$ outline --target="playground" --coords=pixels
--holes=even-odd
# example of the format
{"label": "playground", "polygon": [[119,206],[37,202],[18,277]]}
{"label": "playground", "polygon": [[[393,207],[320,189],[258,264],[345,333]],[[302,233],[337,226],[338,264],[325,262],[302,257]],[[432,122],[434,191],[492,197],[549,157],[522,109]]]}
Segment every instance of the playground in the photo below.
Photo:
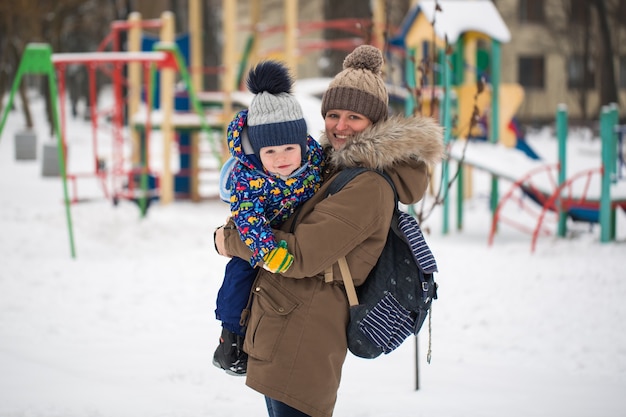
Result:
{"label": "playground", "polygon": [[[135,65],[141,79],[135,115],[126,127],[124,113],[115,110],[124,94],[114,86],[101,90],[90,121],[69,117],[70,98],[60,99],[56,134],[48,138],[43,99],[36,93],[31,98],[38,148],[34,157],[22,157],[21,118],[9,114],[0,128],[0,370],[0,415],[49,417],[126,416],[228,417],[263,414],[263,397],[211,365],[212,346],[220,329],[212,311],[227,259],[215,254],[211,233],[228,215],[228,206],[216,198],[217,188],[224,92],[207,92],[193,86],[194,71],[182,65],[185,48],[157,42],[145,51],[94,52],[76,55],[57,54],[41,44],[33,47],[34,54],[45,56],[25,68],[52,77],[66,64],[107,60],[106,69]],[[443,72],[423,87],[419,78],[405,80],[425,94],[421,103],[398,91],[400,111],[434,112],[447,127],[449,156],[433,178],[433,193],[412,210],[436,207],[422,225],[439,264],[439,299],[432,309],[432,361],[428,365],[419,353],[429,350],[427,337],[405,344],[392,354],[369,362],[348,355],[336,410],[338,416],[387,417],[440,415],[462,417],[470,410],[484,417],[622,416],[626,405],[626,334],[621,330],[626,314],[623,253],[626,240],[626,214],[622,209],[624,170],[618,126],[609,107],[599,132],[568,126],[566,109],[555,108],[555,124],[518,135],[512,127],[515,99],[524,100],[518,87],[501,90],[492,77],[480,99],[481,122],[468,134],[470,124],[461,121],[459,101],[473,103],[475,86],[460,85],[461,73]],[[434,34],[422,9],[412,10],[388,60],[417,73],[401,55],[422,56],[421,42]],[[475,40],[483,39],[492,57],[505,47],[507,31],[495,24],[489,34],[465,33],[441,17],[440,26],[457,35],[455,46],[464,52],[438,58],[442,68],[456,68],[445,59],[472,61]],[[295,87],[313,136],[321,130],[319,95],[329,80],[300,78]],[[154,109],[148,103],[162,97],[163,72],[176,72],[177,86],[188,93],[185,100],[177,100],[179,88],[172,88],[166,105]],[[43,175],[44,155],[38,151],[52,150],[57,175]],[[233,81],[230,105],[246,107],[250,96],[235,90]],[[444,197],[435,195],[439,185],[452,181]],[[478,60],[465,74],[475,82]],[[121,31],[129,22],[116,22]],[[418,376],[412,364],[421,363]],[[493,14],[478,14],[496,21]]]}
{"label": "playground", "polygon": [[[70,205],[95,198],[84,193],[84,178],[99,183],[101,196],[117,205],[122,201],[133,201],[143,217],[154,202],[165,205],[184,198],[197,202],[216,197],[215,182],[226,152],[223,145],[224,129],[235,109],[245,108],[252,97],[242,87],[241,77],[250,62],[264,57],[255,56],[255,37],[251,35],[240,55],[234,53],[237,28],[224,25],[225,47],[222,90],[204,91],[201,80],[199,24],[190,12],[190,32],[176,35],[172,12],[164,12],[159,19],[144,20],[135,12],[125,21],[112,21],[111,30],[96,52],[56,53],[46,44],[29,44],[25,51],[6,108],[10,108],[23,75],[45,75],[51,82],[53,105],[56,142],[44,145],[43,163],[58,165],[57,173],[62,179],[71,252],[75,257]],[[449,158],[440,166],[441,175],[434,173],[433,189],[439,180],[438,203],[443,206],[442,230],[445,235],[451,231],[451,203],[456,203],[456,230],[464,230],[464,202],[472,193],[473,169],[483,170],[492,176],[490,210],[494,213],[488,243],[493,244],[502,223],[532,234],[531,251],[535,251],[538,238],[555,234],[565,238],[569,220],[600,224],[602,243],[616,240],[616,211],[626,207],[626,187],[624,179],[624,127],[617,124],[617,108],[603,109],[601,134],[602,152],[595,165],[582,168],[567,161],[567,109],[555,109],[559,153],[557,161],[541,161],[519,129],[514,115],[525,97],[520,85],[500,83],[500,55],[511,35],[494,5],[488,1],[463,3],[436,11],[434,1],[423,1],[413,7],[386,47],[388,74],[403,74],[388,79],[391,99],[406,114],[418,113],[438,118],[445,128]],[[88,67],[90,89],[91,157],[77,162],[70,147],[65,87],[67,69],[74,64]],[[303,105],[315,110],[305,112],[310,133],[317,137],[323,128],[318,112],[320,96],[329,80],[301,80],[295,84],[295,94]],[[350,30],[353,20],[321,23],[297,22],[297,12],[290,5],[285,12],[286,23],[283,27],[263,29],[268,33],[282,32],[288,40],[298,31],[309,32],[332,26]],[[522,202],[518,190],[539,206],[534,228],[520,227],[515,219],[507,219],[502,208],[511,201]],[[103,110],[95,85],[96,70],[104,72],[112,78],[110,108]],[[364,40],[353,35],[344,42],[318,43],[316,48],[331,47],[350,49]],[[283,56],[294,69],[295,44],[287,43]],[[556,231],[543,223],[554,213],[559,217]],[[379,6],[372,21],[374,32],[384,17]],[[121,50],[119,36],[128,32],[128,50]],[[433,68],[428,74],[415,64],[430,61]],[[500,196],[499,182],[513,183],[510,189]],[[0,133],[5,126],[9,112],[5,110],[0,121]],[[145,29],[158,29],[159,37],[145,33]],[[201,8],[199,1],[191,1],[190,8]],[[225,16],[236,12],[225,6]],[[451,187],[456,187],[456,201],[452,196]],[[299,47],[313,48],[311,41]],[[372,39],[381,44],[380,35]],[[502,164],[512,159],[520,162]]]}
{"label": "playground", "polygon": [[[450,205],[456,200],[456,230],[464,229],[464,202],[472,193],[473,171],[478,168],[491,176],[490,207],[493,214],[488,243],[492,245],[502,223],[532,235],[531,251],[535,251],[538,237],[553,234],[566,238],[569,221],[600,224],[600,242],[608,242],[616,239],[616,210],[626,210],[626,166],[624,160],[624,135],[626,128],[618,124],[618,110],[615,104],[603,106],[599,123],[601,151],[594,162],[581,164],[568,162],[568,132],[567,108],[560,104],[555,110],[555,134],[557,138],[558,158],[552,161],[542,160],[520,131],[515,115],[525,95],[521,85],[501,83],[501,52],[512,35],[493,3],[488,1],[454,3],[422,1],[411,10],[398,34],[389,41],[391,45],[401,49],[414,60],[407,60],[406,82],[410,89],[418,92],[420,101],[408,96],[405,100],[405,114],[431,114],[438,117],[445,129],[445,141],[448,145],[448,158],[442,165],[438,196],[442,201],[443,219],[442,230],[445,235],[450,232]],[[540,208],[534,213],[535,227],[529,228],[518,222],[519,213],[510,218],[503,216],[503,207],[512,200],[527,212],[524,195]],[[430,61],[438,64],[432,74],[425,73],[417,63]],[[544,227],[544,219],[552,213],[558,216],[557,228]],[[499,187],[501,181],[510,184],[509,190],[501,196]],[[449,191],[453,186],[456,190],[455,199]],[[422,95],[424,89],[431,94]]]}
{"label": "playground", "polygon": [[[15,161],[11,139],[0,142],[0,243],[2,263],[0,270],[0,397],[0,415],[35,415],[40,417],[102,415],[113,417],[140,416],[219,417],[262,414],[263,398],[243,384],[243,380],[225,375],[210,363],[219,324],[213,317],[213,304],[227,259],[214,254],[211,231],[228,215],[228,206],[212,199],[197,204],[188,200],[150,207],[147,217],[141,221],[136,204],[126,203],[113,208],[109,200],[95,198],[72,206],[78,255],[74,260],[68,256],[62,188],[58,177],[42,179],[37,161]],[[542,237],[534,254],[529,251],[529,236],[509,227],[502,227],[493,246],[488,247],[490,176],[476,169],[473,196],[465,202],[465,225],[462,232],[441,234],[441,210],[427,220],[428,240],[439,262],[439,299],[433,310],[432,362],[420,361],[421,390],[414,391],[414,343],[406,343],[395,353],[369,362],[348,356],[336,413],[343,416],[392,417],[411,415],[465,417],[469,409],[481,410],[482,417],[571,416],[620,416],[626,406],[623,393],[626,388],[626,335],[619,331],[625,318],[623,260],[626,218],[618,211],[617,242],[599,244],[599,229],[582,223],[572,226],[569,238]],[[571,129],[570,163],[596,162],[600,151],[597,140]],[[547,161],[557,160],[556,138],[550,128],[528,134],[529,144]],[[89,146],[80,141],[90,133],[90,123],[76,120],[67,125],[73,133],[69,143],[74,156],[90,156]],[[101,190],[94,180],[84,185],[84,194],[98,196]],[[41,100],[33,105],[35,115],[44,115]],[[427,337],[420,337],[420,352],[427,352]],[[18,129],[20,124],[7,124],[9,135]],[[535,221],[522,217],[527,227],[534,227]],[[600,285],[589,288],[590,279]]]}

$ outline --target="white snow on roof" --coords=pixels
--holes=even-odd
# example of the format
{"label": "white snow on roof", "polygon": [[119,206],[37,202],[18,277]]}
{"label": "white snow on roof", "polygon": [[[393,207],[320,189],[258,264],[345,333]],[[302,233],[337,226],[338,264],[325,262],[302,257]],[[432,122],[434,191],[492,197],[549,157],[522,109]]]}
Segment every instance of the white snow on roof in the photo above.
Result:
{"label": "white snow on roof", "polygon": [[95,52],[73,53],[56,53],[52,55],[52,59],[53,63],[58,64],[63,63],[68,64],[94,62],[108,63],[119,62],[125,63],[130,62],[150,62],[163,61],[166,57],[166,53],[158,51],[156,52]]}
{"label": "white snow on roof", "polygon": [[509,30],[498,11],[491,0],[439,0],[438,2],[442,10],[435,13],[435,1],[431,0],[421,0],[418,5],[429,21],[433,21],[433,16],[435,16],[435,30],[437,35],[443,39],[447,34],[448,42],[456,42],[461,34],[468,31],[474,31],[483,33],[494,39],[504,43],[510,41],[511,35]]}

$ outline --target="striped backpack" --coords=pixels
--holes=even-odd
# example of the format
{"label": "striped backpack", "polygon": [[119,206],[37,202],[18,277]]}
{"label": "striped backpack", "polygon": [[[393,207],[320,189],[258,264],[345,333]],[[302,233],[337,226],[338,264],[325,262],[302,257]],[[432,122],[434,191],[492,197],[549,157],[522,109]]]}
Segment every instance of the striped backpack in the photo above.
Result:
{"label": "striped backpack", "polygon": [[[338,262],[350,304],[350,320],[347,330],[348,348],[354,355],[364,358],[376,358],[382,353],[387,354],[399,347],[411,334],[417,335],[431,308],[432,301],[437,298],[437,285],[433,275],[437,270],[436,262],[425,240],[418,223],[413,217],[398,208],[398,196],[392,181],[384,172],[376,171],[386,179],[394,190],[395,200],[395,207],[386,243],[376,264],[363,284],[355,289],[345,257],[340,258]],[[350,168],[342,170],[329,187],[327,195],[335,194],[356,176],[367,170],[366,168]]]}

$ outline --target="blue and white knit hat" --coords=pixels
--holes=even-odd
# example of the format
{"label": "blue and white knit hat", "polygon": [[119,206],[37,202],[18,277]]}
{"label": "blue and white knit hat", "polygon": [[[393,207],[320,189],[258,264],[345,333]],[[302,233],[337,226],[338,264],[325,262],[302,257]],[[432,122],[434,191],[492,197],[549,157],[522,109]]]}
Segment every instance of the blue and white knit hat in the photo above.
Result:
{"label": "blue and white knit hat", "polygon": [[307,128],[302,109],[296,98],[290,93],[293,82],[288,70],[283,64],[275,61],[263,61],[250,70],[247,80],[247,87],[255,96],[250,104],[247,121],[250,144],[258,158],[261,147],[276,146],[291,144],[300,144],[304,160],[307,150]]}

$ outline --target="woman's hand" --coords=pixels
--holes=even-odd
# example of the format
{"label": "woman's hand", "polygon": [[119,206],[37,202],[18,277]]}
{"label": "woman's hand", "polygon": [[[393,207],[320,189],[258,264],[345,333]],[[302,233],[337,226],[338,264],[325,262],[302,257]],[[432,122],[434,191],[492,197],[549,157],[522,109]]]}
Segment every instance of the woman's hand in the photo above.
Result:
{"label": "woman's hand", "polygon": [[224,226],[219,226],[214,232],[214,241],[215,249],[220,255],[230,257],[227,253],[225,249],[224,240]]}

